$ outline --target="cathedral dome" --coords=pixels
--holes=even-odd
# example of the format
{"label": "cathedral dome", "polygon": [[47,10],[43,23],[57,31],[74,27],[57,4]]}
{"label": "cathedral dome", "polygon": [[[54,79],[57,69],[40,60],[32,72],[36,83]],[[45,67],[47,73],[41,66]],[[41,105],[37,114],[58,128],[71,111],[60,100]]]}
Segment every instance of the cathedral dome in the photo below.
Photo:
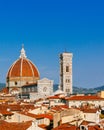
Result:
{"label": "cathedral dome", "polygon": [[9,70],[7,74],[7,77],[21,77],[19,76],[24,77],[39,77],[39,73],[37,68],[36,67],[29,59],[25,58],[21,58],[19,59],[13,63]]}
{"label": "cathedral dome", "polygon": [[[38,70],[36,66],[32,63],[33,62],[29,60],[26,56],[25,52],[24,47],[22,47],[19,59],[18,59],[12,64],[7,73],[7,82],[11,82],[9,81],[13,82],[13,80],[15,81],[15,85],[16,85],[18,80],[18,83],[20,80],[21,84],[22,85],[23,85],[27,83],[33,83],[37,81],[39,78],[40,80],[40,75]],[[10,84],[13,85],[13,83]],[[21,82],[22,81],[24,82]]]}

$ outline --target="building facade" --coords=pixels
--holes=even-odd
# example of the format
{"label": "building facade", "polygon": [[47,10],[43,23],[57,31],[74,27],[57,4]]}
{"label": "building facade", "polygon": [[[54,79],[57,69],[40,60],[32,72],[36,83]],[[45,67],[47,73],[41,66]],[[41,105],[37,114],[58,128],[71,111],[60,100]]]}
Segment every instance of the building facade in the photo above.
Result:
{"label": "building facade", "polygon": [[38,80],[38,93],[42,95],[42,97],[46,97],[52,95],[53,91],[53,80],[50,80],[46,78],[42,78],[44,79]]}
{"label": "building facade", "polygon": [[74,107],[78,107],[78,108],[85,105],[88,106],[88,105],[91,106],[91,105],[95,107],[96,108],[103,107],[104,105],[104,98],[103,98],[93,95],[87,96],[89,95],[86,95],[82,96],[72,96],[67,99],[66,100],[66,104],[70,107],[68,108]]}
{"label": "building facade", "polygon": [[74,54],[70,53],[65,52],[65,53],[60,54],[60,86],[62,91],[63,91],[68,95],[72,94],[72,90],[73,92],[72,87],[72,59],[73,55]]}

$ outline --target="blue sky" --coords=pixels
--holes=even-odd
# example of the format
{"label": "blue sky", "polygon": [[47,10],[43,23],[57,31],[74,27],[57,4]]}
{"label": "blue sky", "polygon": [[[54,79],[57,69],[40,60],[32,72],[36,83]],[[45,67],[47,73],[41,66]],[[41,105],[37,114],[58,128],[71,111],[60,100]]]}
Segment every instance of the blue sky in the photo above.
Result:
{"label": "blue sky", "polygon": [[54,80],[54,84],[59,82],[59,54],[66,50],[73,53],[73,85],[81,87],[96,87],[104,84],[104,1],[102,0],[42,0],[8,0],[1,0],[0,3],[0,82],[5,82],[6,74],[11,64],[19,57],[22,44],[23,42],[24,44],[27,56],[38,68],[41,76],[41,78],[46,77],[50,79]]}

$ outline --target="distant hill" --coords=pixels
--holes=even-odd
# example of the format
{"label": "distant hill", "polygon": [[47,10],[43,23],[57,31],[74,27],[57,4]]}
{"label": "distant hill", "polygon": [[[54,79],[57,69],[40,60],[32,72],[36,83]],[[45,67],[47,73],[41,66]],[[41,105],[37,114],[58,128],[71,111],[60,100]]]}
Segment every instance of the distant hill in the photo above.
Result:
{"label": "distant hill", "polygon": [[104,89],[104,84],[103,86],[92,88],[85,88],[73,87],[73,93],[82,93],[86,94],[91,93],[93,94],[99,92],[99,91],[103,91]]}
{"label": "distant hill", "polygon": [[6,86],[6,84],[4,83],[0,83],[0,90]]}
{"label": "distant hill", "polygon": [[92,94],[97,92],[98,91],[94,88],[85,88],[77,87],[73,87],[73,93],[75,94],[79,93],[80,94],[84,93],[85,94],[92,93]]}
{"label": "distant hill", "polygon": [[104,85],[99,87],[94,88],[94,90],[99,91],[104,90]]}
{"label": "distant hill", "polygon": [[[86,88],[73,86],[73,93],[75,94],[79,93],[79,94],[83,93],[86,94],[90,93],[93,94],[98,92],[104,90],[104,85],[99,87],[93,88]],[[54,86],[54,90],[55,92],[58,88],[58,84],[55,84]]]}

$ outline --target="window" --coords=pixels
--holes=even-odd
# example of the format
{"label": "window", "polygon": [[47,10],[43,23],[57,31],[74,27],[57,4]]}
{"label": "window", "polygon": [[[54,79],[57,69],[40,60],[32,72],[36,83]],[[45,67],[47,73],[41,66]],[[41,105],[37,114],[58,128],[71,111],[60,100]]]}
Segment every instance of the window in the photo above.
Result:
{"label": "window", "polygon": [[70,89],[66,90],[69,92],[70,92]]}
{"label": "window", "polygon": [[17,82],[15,80],[15,85],[17,85]]}
{"label": "window", "polygon": [[70,83],[70,79],[68,79],[68,83]]}
{"label": "window", "polygon": [[23,87],[22,91],[25,92],[25,89]]}
{"label": "window", "polygon": [[70,83],[70,79],[66,79],[66,83]]}
{"label": "window", "polygon": [[67,90],[69,89],[66,89],[66,92],[69,92]]}
{"label": "window", "polygon": [[28,92],[30,92],[30,88],[28,88]]}
{"label": "window", "polygon": [[69,72],[69,66],[66,66],[66,72]]}
{"label": "window", "polygon": [[11,119],[11,116],[8,116],[8,119]]}
{"label": "window", "polygon": [[32,87],[32,92],[34,92],[34,87]]}
{"label": "window", "polygon": [[43,90],[43,92],[46,92],[47,88],[48,87],[44,87]]}
{"label": "window", "polygon": [[28,82],[25,83],[28,84]]}
{"label": "window", "polygon": [[86,130],[89,129],[85,126],[80,126],[80,130]]}
{"label": "window", "polygon": [[70,89],[66,89],[66,92],[70,92]]}
{"label": "window", "polygon": [[26,90],[28,89],[24,88],[24,92],[28,91]]}

